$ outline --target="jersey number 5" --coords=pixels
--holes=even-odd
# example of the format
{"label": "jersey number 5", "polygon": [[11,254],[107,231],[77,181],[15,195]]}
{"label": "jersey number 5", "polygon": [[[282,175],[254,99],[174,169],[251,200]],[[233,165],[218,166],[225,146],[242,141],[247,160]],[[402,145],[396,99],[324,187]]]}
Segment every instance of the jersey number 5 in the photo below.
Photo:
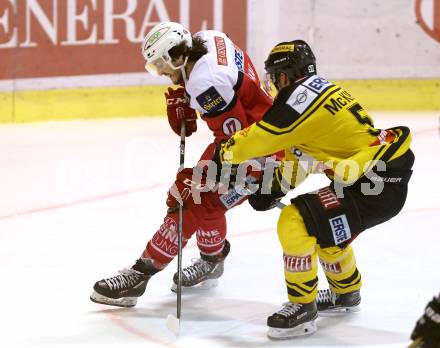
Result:
{"label": "jersey number 5", "polygon": [[371,119],[364,109],[362,108],[360,104],[356,103],[349,108],[348,109],[357,120],[362,124],[367,124],[371,126],[372,127],[374,127]]}

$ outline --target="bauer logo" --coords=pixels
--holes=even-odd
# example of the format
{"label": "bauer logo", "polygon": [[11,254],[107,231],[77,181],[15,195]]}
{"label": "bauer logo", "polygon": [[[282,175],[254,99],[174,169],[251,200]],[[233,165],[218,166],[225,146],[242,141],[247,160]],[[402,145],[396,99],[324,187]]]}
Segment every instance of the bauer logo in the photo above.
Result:
{"label": "bauer logo", "polygon": [[227,105],[224,99],[223,98],[216,89],[216,88],[212,86],[204,92],[198,96],[196,98],[197,101],[204,110],[209,113],[218,111],[222,109]]}
{"label": "bauer logo", "polygon": [[331,219],[329,219],[330,226],[332,230],[335,244],[338,245],[343,243],[351,239],[351,233],[347,219],[345,214],[342,215],[338,216],[337,216]]}
{"label": "bauer logo", "polygon": [[374,176],[370,177],[370,180],[374,182],[378,182],[393,183],[401,183],[402,181],[402,177],[387,177]]}

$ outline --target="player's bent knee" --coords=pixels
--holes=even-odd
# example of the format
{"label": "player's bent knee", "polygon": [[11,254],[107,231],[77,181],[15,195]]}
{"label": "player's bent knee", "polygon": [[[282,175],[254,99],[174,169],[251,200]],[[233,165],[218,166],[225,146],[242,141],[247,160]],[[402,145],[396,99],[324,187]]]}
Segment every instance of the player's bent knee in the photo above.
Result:
{"label": "player's bent knee", "polygon": [[279,240],[284,249],[292,249],[296,247],[300,247],[302,245],[307,241],[312,244],[316,243],[316,238],[309,235],[306,228],[304,221],[299,211],[295,205],[291,204],[284,207],[281,212],[278,222],[277,231]]}

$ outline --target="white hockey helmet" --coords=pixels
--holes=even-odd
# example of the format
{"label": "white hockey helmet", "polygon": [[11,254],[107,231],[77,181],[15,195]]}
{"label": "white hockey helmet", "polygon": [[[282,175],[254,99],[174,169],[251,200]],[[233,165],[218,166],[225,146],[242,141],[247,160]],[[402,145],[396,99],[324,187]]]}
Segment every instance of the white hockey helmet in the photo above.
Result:
{"label": "white hockey helmet", "polygon": [[142,48],[142,53],[146,62],[145,67],[148,72],[158,76],[158,71],[162,69],[165,63],[175,70],[180,69],[186,65],[188,57],[185,57],[185,62],[181,65],[175,67],[169,54],[169,50],[178,45],[184,42],[188,48],[192,48],[192,37],[190,32],[180,24],[175,22],[162,22],[151,29],[149,33],[145,36]]}

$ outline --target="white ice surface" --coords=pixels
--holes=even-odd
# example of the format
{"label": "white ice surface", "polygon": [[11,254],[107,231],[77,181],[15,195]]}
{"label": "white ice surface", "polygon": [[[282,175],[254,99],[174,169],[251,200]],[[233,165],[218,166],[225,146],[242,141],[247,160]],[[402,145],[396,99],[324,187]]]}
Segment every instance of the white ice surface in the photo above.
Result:
{"label": "white ice surface", "polygon": [[[286,297],[281,251],[276,234],[277,210],[262,213],[254,212],[246,203],[228,212],[228,236],[232,246],[219,287],[207,292],[184,295],[181,334],[177,339],[166,329],[165,320],[169,313],[175,313],[175,297],[169,290],[176,262],[153,278],[135,309],[118,309],[95,304],[88,300],[94,282],[132,264],[160,224],[164,216],[166,192],[178,166],[178,137],[171,133],[165,118],[40,123],[0,126],[0,299],[0,346],[5,347],[19,346],[32,347],[233,347],[405,347],[409,342],[409,334],[427,302],[440,288],[439,246],[440,242],[439,144],[438,113],[417,114],[377,113],[375,119],[377,127],[409,125],[413,132],[413,149],[417,158],[406,205],[400,215],[388,222],[365,232],[353,243],[363,280],[361,312],[350,316],[318,319],[318,332],[311,337],[275,342],[266,337],[266,317],[280,308]],[[187,165],[193,165],[211,137],[206,127],[199,123],[200,131],[187,139]],[[291,196],[325,185],[328,180],[314,175]],[[184,266],[199,254],[193,240],[184,251]],[[320,288],[326,288],[325,279],[320,272]]]}

